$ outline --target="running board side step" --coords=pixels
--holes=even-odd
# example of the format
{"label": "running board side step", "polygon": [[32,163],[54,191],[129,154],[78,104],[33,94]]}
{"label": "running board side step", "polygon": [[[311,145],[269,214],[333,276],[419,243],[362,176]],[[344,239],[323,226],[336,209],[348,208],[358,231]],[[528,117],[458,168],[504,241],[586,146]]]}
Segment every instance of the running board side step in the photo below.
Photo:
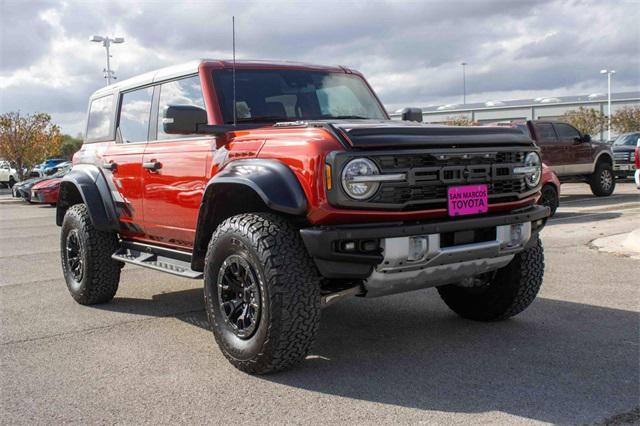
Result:
{"label": "running board side step", "polygon": [[115,260],[151,269],[168,273],[186,278],[195,279],[202,279],[203,273],[191,269],[190,254],[170,249],[144,244],[124,241],[121,246],[111,257]]}

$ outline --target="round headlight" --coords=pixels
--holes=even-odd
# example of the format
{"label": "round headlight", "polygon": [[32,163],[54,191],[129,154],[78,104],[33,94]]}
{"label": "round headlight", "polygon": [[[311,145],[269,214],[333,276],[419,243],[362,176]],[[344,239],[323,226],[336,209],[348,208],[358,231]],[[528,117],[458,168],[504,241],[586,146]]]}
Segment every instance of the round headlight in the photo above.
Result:
{"label": "round headlight", "polygon": [[349,197],[358,200],[364,200],[373,196],[379,187],[380,183],[373,181],[367,181],[366,177],[377,175],[379,174],[379,169],[373,161],[365,158],[357,158],[347,163],[343,169],[341,179],[343,188]]}
{"label": "round headlight", "polygon": [[538,185],[540,181],[542,173],[542,165],[540,157],[537,153],[531,152],[526,155],[524,164],[526,168],[532,168],[533,171],[527,173],[525,177],[525,181],[528,187],[532,188]]}

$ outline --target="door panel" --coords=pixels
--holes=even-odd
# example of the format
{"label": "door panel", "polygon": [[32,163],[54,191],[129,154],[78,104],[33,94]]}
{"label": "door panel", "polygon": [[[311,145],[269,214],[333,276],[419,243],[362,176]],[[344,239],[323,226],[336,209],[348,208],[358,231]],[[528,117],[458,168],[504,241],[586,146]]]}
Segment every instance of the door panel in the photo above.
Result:
{"label": "door panel", "polygon": [[554,123],[554,127],[562,144],[567,146],[568,154],[568,161],[570,164],[566,171],[567,173],[574,174],[590,173],[593,162],[591,156],[591,143],[577,142],[576,139],[580,140],[582,137],[581,133],[571,125],[563,123]]}
{"label": "door panel", "polygon": [[207,170],[215,144],[215,138],[200,138],[196,139],[186,139],[166,140],[149,143],[143,157],[143,163],[161,163],[158,170],[143,169],[145,229],[149,240],[182,248],[190,248],[193,244],[199,209],[205,187],[208,181]]}
{"label": "door panel", "polygon": [[[111,143],[103,155],[101,166],[111,190],[119,220],[123,228],[122,232],[123,236],[133,238],[144,236],[143,223],[143,210],[142,173],[142,161],[145,144],[141,143],[131,144]],[[105,167],[110,164],[111,170]]]}

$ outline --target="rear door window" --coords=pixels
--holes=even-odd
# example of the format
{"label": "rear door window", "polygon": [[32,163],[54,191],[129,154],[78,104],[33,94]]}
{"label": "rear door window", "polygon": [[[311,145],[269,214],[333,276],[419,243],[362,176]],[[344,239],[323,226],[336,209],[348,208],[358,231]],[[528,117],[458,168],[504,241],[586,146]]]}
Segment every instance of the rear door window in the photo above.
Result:
{"label": "rear door window", "polygon": [[92,100],[90,105],[88,117],[87,127],[86,142],[92,142],[113,140],[113,127],[115,112],[114,99],[114,95],[110,95]]}
{"label": "rear door window", "polygon": [[552,143],[557,142],[557,137],[552,125],[549,123],[541,123],[535,125],[536,133],[538,137],[538,142],[543,143]]}
{"label": "rear door window", "polygon": [[127,143],[147,141],[149,126],[149,122],[153,93],[153,87],[123,93],[122,97],[119,124],[120,134],[123,142]]}

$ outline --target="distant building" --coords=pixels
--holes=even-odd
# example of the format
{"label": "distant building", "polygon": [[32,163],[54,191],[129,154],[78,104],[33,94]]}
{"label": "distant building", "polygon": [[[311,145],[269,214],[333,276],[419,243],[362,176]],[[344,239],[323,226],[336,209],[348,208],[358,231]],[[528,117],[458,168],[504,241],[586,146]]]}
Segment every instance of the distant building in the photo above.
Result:
{"label": "distant building", "polygon": [[[489,123],[501,121],[532,119],[556,119],[566,112],[582,107],[596,109],[607,115],[607,93],[596,93],[591,95],[581,96],[544,97],[530,99],[497,101],[489,101],[482,103],[452,104],[426,107],[422,108],[423,114],[423,121],[427,123],[443,123],[452,118],[466,118],[481,123]],[[640,92],[624,92],[620,93],[612,93],[612,114],[624,106],[640,106]],[[400,118],[399,111],[391,114],[392,118]],[[605,135],[592,135],[602,139]]]}

